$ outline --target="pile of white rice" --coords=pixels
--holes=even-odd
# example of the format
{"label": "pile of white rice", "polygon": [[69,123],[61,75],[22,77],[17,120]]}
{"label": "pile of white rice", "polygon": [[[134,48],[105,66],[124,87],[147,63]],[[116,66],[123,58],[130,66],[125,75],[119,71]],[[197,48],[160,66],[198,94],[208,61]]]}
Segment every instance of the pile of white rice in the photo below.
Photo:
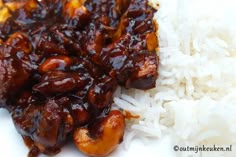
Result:
{"label": "pile of white rice", "polygon": [[[236,154],[236,52],[236,4],[231,0],[158,0],[149,0],[153,3],[160,3],[160,8],[155,17],[159,24],[159,30],[158,34],[160,45],[160,49],[159,53],[160,58],[159,77],[156,88],[148,91],[130,90],[120,89],[116,92],[116,96],[113,101],[118,107],[129,111],[135,115],[140,115],[139,119],[129,121],[125,138],[126,147],[133,138],[154,138],[161,140],[168,137],[170,141],[168,146],[172,151],[172,156],[206,156],[210,157],[225,156],[232,156]],[[185,146],[197,146],[202,144],[210,146],[217,144],[218,146],[233,145],[233,152],[203,152],[199,153],[191,152],[174,152],[172,148],[174,145]]]}

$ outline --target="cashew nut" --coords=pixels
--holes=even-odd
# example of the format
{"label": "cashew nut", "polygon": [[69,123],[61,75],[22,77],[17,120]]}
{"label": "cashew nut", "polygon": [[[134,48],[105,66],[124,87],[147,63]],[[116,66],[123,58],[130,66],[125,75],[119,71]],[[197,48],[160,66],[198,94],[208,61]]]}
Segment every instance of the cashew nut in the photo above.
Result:
{"label": "cashew nut", "polygon": [[6,2],[5,5],[13,12],[18,9],[22,7],[25,3],[26,2],[20,2],[22,1],[18,2],[14,1],[15,2]]}
{"label": "cashew nut", "polygon": [[155,33],[156,32],[151,32],[153,33],[150,33],[146,35],[147,49],[150,51],[155,51],[156,50],[158,46],[158,42],[157,37]]}
{"label": "cashew nut", "polygon": [[66,16],[67,14],[69,18],[74,18],[74,17],[79,15],[80,16],[84,15],[82,14],[87,14],[87,10],[83,5],[85,1],[86,0],[68,0],[70,1],[66,1],[64,5],[63,12]]}
{"label": "cashew nut", "polygon": [[42,63],[39,67],[39,71],[42,73],[45,73],[49,71],[59,69],[57,68],[61,69],[60,68],[64,69],[66,67],[70,66],[72,63],[73,62],[72,59],[66,56],[54,56],[47,59],[47,60]]}
{"label": "cashew nut", "polygon": [[116,110],[110,112],[108,116],[104,118],[100,125],[97,129],[96,131],[99,131],[99,136],[94,137],[93,138],[88,129],[84,128],[78,128],[74,133],[74,141],[78,149],[85,154],[95,157],[100,157],[105,156],[111,153],[118,145],[123,139],[124,132],[125,128],[125,119],[123,115],[120,111]]}
{"label": "cashew nut", "polygon": [[30,41],[26,34],[25,34],[21,32],[17,32],[13,34],[12,34],[6,42],[6,44],[11,46],[17,49],[18,50],[22,50],[27,54],[29,54],[32,50],[32,46]]}
{"label": "cashew nut", "polygon": [[0,1],[0,23],[4,23],[8,18],[12,16],[12,12],[13,12],[21,7],[26,3],[22,2],[7,2],[5,3],[1,0]]}
{"label": "cashew nut", "polygon": [[10,13],[8,8],[7,7],[4,7],[0,8],[0,23],[4,23],[10,16],[11,18],[11,13]]}

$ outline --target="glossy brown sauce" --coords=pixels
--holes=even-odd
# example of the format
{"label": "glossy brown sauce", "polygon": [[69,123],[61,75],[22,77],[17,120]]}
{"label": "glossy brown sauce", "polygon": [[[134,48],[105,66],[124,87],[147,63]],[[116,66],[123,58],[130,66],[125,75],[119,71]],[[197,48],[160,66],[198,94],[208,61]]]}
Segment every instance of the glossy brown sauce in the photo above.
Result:
{"label": "glossy brown sauce", "polygon": [[134,115],[130,112],[126,110],[125,109],[125,114],[124,115],[127,120],[139,119],[141,117],[138,115]]}
{"label": "glossy brown sauce", "polygon": [[[7,12],[8,18],[0,23],[0,82],[1,86],[0,93],[0,107],[8,109],[11,113],[17,130],[22,136],[26,144],[30,149],[29,156],[36,156],[40,153],[50,154],[54,154],[58,153],[67,140],[71,138],[71,135],[76,128],[84,126],[92,126],[98,121],[97,119],[106,115],[105,111],[109,111],[113,98],[112,96],[118,85],[128,88],[134,88],[146,90],[155,87],[155,83],[158,75],[157,71],[158,65],[158,57],[155,52],[158,46],[157,38],[155,34],[157,29],[153,20],[153,15],[156,10],[149,6],[147,0],[88,0],[83,2],[76,0],[22,0],[18,1],[4,0],[0,10],[0,15],[4,8]],[[97,132],[95,128],[90,132]],[[129,116],[136,119],[136,116]]]}

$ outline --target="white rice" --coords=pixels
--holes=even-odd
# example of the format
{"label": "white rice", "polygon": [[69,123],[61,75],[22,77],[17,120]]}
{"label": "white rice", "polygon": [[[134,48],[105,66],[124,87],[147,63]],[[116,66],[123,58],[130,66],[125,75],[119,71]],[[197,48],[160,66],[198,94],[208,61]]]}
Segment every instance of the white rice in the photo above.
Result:
{"label": "white rice", "polygon": [[[115,106],[129,111],[135,115],[140,115],[140,118],[132,121],[128,121],[127,132],[125,139],[125,145],[128,146],[129,142],[134,138],[156,138],[161,141],[164,137],[171,137],[172,144],[183,146],[197,146],[202,144],[211,146],[215,144],[222,146],[231,144],[236,146],[236,44],[236,3],[230,0],[158,0],[150,0],[152,4],[156,3],[160,3],[160,8],[155,17],[159,25],[159,30],[158,34],[160,45],[160,50],[158,53],[160,57],[159,77],[156,88],[148,91],[131,90],[119,89],[116,93],[114,100]],[[236,149],[231,152],[203,152],[199,153],[191,152],[173,153],[177,156],[215,156],[213,157],[227,156],[231,157],[236,154]]]}

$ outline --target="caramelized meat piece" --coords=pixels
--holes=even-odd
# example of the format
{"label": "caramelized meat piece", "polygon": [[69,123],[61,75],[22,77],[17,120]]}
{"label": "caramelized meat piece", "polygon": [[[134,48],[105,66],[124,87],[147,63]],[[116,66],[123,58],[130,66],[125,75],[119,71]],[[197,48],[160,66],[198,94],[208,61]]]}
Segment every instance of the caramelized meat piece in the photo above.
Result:
{"label": "caramelized meat piece", "polygon": [[30,51],[29,46],[30,48],[27,37],[23,36],[24,35],[17,33],[19,34],[14,34],[8,39],[6,43],[2,42],[0,45],[0,82],[1,86],[0,91],[0,107],[2,107],[6,106],[6,104],[7,100],[11,97],[25,85],[30,76],[31,70],[32,69],[30,63],[29,57],[27,53],[31,52]]}
{"label": "caramelized meat piece", "polygon": [[93,105],[100,109],[101,108],[108,107],[112,102],[112,98],[111,100],[113,93],[117,86],[116,82],[110,77],[107,76],[107,77],[102,78],[102,80],[100,80],[93,85],[88,92],[88,102]]}
{"label": "caramelized meat piece", "polygon": [[157,56],[151,52],[147,51],[141,51],[136,54],[132,54],[130,57],[131,62],[130,63],[131,65],[124,67],[121,71],[125,73],[128,71],[130,71],[130,68],[135,69],[131,74],[127,80],[125,86],[128,87],[132,88],[133,87],[141,89],[148,89],[154,87],[157,75],[157,69],[156,65],[157,61]]}
{"label": "caramelized meat piece", "polygon": [[72,131],[74,125],[72,117],[68,111],[63,106],[62,101],[54,99],[45,100],[39,103],[39,100],[35,100],[33,95],[29,94],[30,93],[25,93],[18,101],[18,105],[12,115],[14,122],[18,132],[25,138],[31,141],[28,146],[32,149],[38,148],[40,152],[47,154],[53,154],[58,153],[61,147],[64,143],[67,138],[68,133]]}
{"label": "caramelized meat piece", "polygon": [[[155,87],[155,82],[158,75],[157,71],[158,65],[158,60],[156,54],[153,54],[158,46],[156,36],[155,37],[156,27],[153,19],[154,9],[148,5],[146,1],[141,0],[121,1],[111,1],[107,2],[92,0],[94,1],[87,1],[89,10],[93,10],[92,15],[94,23],[90,24],[86,33],[87,35],[85,39],[86,42],[84,47],[87,53],[91,58],[92,61],[104,69],[113,77],[117,78],[118,82],[128,88],[148,89]],[[141,51],[145,56],[145,61],[136,63],[136,59],[132,58],[139,58],[139,54]],[[136,75],[136,73],[142,73],[144,66],[146,70],[150,68],[151,73],[144,75]],[[107,18],[113,20],[117,18],[119,23],[114,24],[114,22],[110,21],[104,22],[103,17],[111,17]],[[137,79],[139,83],[134,83],[130,84],[130,79],[132,76],[132,80]],[[111,9],[110,10],[105,6],[103,10],[103,4],[109,5]],[[125,4],[123,7],[119,6],[121,4]],[[124,11],[123,14],[120,14],[121,10]],[[97,5],[90,5],[92,3]],[[146,62],[151,61],[150,64]],[[87,46],[86,43],[90,43]],[[152,65],[150,67],[146,65]],[[144,85],[139,85],[140,83]]]}
{"label": "caramelized meat piece", "polygon": [[[126,88],[149,89],[155,87],[155,83],[158,76],[158,57],[156,51],[158,44],[156,33],[157,29],[153,17],[156,10],[148,5],[148,0],[23,0],[15,1],[11,0],[0,0],[0,107],[8,109],[11,114],[17,130],[22,136],[30,151],[28,157],[36,157],[41,153],[52,155],[58,153],[63,145],[74,135],[74,139],[79,149],[89,155],[101,155],[109,154],[122,140],[125,127],[124,118],[121,111],[113,111],[109,114],[113,98],[113,94],[119,84]],[[97,145],[87,147],[79,142],[85,139],[91,142],[95,141]],[[108,145],[113,131],[115,136],[112,145]],[[103,151],[94,150],[102,147],[105,142],[107,148]],[[93,136],[88,137],[87,132]]]}

